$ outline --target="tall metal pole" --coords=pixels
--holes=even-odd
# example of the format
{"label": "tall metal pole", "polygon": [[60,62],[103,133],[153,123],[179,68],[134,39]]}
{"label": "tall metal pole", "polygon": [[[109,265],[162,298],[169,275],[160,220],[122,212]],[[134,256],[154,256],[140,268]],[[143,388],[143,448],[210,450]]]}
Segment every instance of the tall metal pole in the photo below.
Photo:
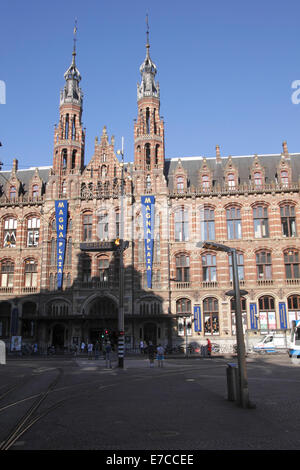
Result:
{"label": "tall metal pole", "polygon": [[124,191],[124,140],[122,136],[122,149],[120,153],[122,157],[121,166],[121,188],[120,221],[120,249],[119,282],[119,300],[118,323],[118,328],[119,332],[118,339],[118,368],[124,368],[124,258],[123,260],[124,252]]}
{"label": "tall metal pole", "polygon": [[238,364],[239,382],[240,403],[243,408],[248,408],[250,404],[249,403],[249,398],[248,383],[246,367],[245,350],[241,306],[241,302],[239,282],[238,271],[237,258],[236,249],[232,248],[231,247],[230,252],[232,257],[233,279],[235,298],[236,331],[237,343]]}

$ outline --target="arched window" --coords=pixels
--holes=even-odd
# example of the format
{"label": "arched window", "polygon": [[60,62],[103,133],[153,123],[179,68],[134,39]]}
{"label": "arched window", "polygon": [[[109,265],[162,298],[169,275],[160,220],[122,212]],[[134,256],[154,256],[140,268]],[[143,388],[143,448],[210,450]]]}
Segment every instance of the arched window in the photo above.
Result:
{"label": "arched window", "polygon": [[216,259],[216,255],[213,253],[206,253],[202,255],[202,276],[203,282],[216,282],[217,280],[217,272]]}
{"label": "arched window", "polygon": [[92,214],[90,213],[83,215],[83,241],[91,241],[92,239]]}
{"label": "arched window", "polygon": [[297,236],[296,229],[295,206],[291,204],[280,205],[281,224],[282,230],[282,235],[285,237],[293,237]]}
{"label": "arched window", "polygon": [[184,206],[176,211],[174,215],[175,231],[175,241],[188,241],[189,237],[189,225],[188,210],[184,209]]}
{"label": "arched window", "polygon": [[150,111],[148,107],[146,109],[146,134],[150,134]]}
{"label": "arched window", "polygon": [[107,212],[103,210],[98,214],[97,233],[98,237],[102,240],[106,240],[109,238],[109,234],[108,230],[109,226],[109,219],[108,214]]}
{"label": "arched window", "polygon": [[13,261],[9,260],[5,260],[1,262],[1,287],[9,287],[7,288],[13,287],[14,268],[14,264]]}
{"label": "arched window", "polygon": [[205,299],[204,298],[203,304],[204,326],[204,334],[207,335],[219,335],[219,318],[218,305],[218,301],[216,298],[210,297]]}
{"label": "arched window", "polygon": [[293,249],[289,249],[284,252],[284,259],[285,269],[286,279],[299,279],[300,277],[299,262],[299,254],[298,250]]}
{"label": "arched window", "polygon": [[155,163],[157,166],[159,157],[159,152],[160,146],[157,144],[155,148]]}
{"label": "arched window", "polygon": [[260,326],[261,330],[277,329],[276,328],[275,302],[274,298],[270,296],[264,296],[259,298],[259,310]]}
{"label": "arched window", "polygon": [[271,253],[268,251],[259,251],[256,255],[257,278],[259,280],[268,280],[272,279],[272,266]]}
{"label": "arched window", "polygon": [[31,259],[25,261],[25,265],[24,274],[25,272],[24,285],[26,287],[37,287],[37,263],[35,260]]}
{"label": "arched window", "polygon": [[65,134],[64,138],[67,139],[68,139],[69,131],[69,114],[66,114],[65,125]]}
{"label": "arched window", "polygon": [[71,168],[74,169],[76,165],[76,156],[77,152],[78,151],[74,150],[73,149],[72,156]]}
{"label": "arched window", "polygon": [[72,140],[75,140],[76,138],[76,115],[73,116],[72,125]]}
{"label": "arched window", "polygon": [[12,248],[16,247],[16,237],[17,223],[17,219],[11,217],[4,220],[4,241],[3,246],[5,247]]}
{"label": "arched window", "polygon": [[189,282],[190,278],[190,259],[188,255],[184,254],[179,254],[175,256],[176,266],[176,281],[181,282]]}
{"label": "arched window", "polygon": [[86,254],[85,253],[82,257],[81,261],[82,263],[82,280],[83,282],[87,282],[91,281],[91,258]]}
{"label": "arched window", "polygon": [[31,217],[27,219],[27,246],[30,247],[34,247],[38,246],[39,242],[40,221],[40,217]]}
{"label": "arched window", "polygon": [[102,257],[98,259],[98,267],[99,277],[99,281],[102,282],[108,283],[109,277],[109,261],[107,257]]}
{"label": "arched window", "polygon": [[255,238],[265,238],[269,237],[268,216],[268,210],[266,206],[258,205],[253,208],[254,233]]}
{"label": "arched window", "polygon": [[228,240],[235,239],[241,239],[242,237],[242,232],[241,219],[240,208],[235,206],[226,209],[227,227],[227,234]]}
{"label": "arched window", "polygon": [[63,149],[62,152],[62,168],[65,170],[67,167],[67,149]]}
{"label": "arched window", "polygon": [[[236,252],[237,259],[238,273],[239,280],[243,280],[245,279],[244,274],[244,257],[243,253]],[[232,256],[230,252],[228,257],[229,261],[230,277],[230,281],[233,281],[233,275],[232,260]]]}
{"label": "arched window", "polygon": [[300,295],[292,295],[288,297],[288,309],[289,325],[291,328],[292,324],[292,321],[296,320],[300,320]]}
{"label": "arched window", "polygon": [[214,208],[209,207],[208,207],[201,208],[200,213],[201,237],[202,240],[215,240],[215,217]]}
{"label": "arched window", "polygon": [[151,164],[151,154],[150,145],[151,144],[147,143],[145,145],[145,162],[147,166],[150,166]]}

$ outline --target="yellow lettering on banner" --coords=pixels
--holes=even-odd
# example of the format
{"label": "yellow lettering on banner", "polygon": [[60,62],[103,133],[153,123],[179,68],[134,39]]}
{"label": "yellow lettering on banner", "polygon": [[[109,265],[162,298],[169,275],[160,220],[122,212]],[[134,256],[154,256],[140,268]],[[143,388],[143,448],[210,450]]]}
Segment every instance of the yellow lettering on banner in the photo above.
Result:
{"label": "yellow lettering on banner", "polygon": [[147,211],[151,211],[151,207],[150,206],[146,206],[146,209]]}
{"label": "yellow lettering on banner", "polygon": [[63,246],[63,242],[59,242],[59,247]]}
{"label": "yellow lettering on banner", "polygon": [[64,204],[64,202],[59,202],[58,205],[58,207],[64,207],[65,202]]}
{"label": "yellow lettering on banner", "polygon": [[146,217],[147,219],[151,218],[151,214],[147,213],[146,212]]}
{"label": "yellow lettering on banner", "polygon": [[63,238],[63,234],[61,233],[59,233],[59,238]]}
{"label": "yellow lettering on banner", "polygon": [[147,266],[149,267],[146,269],[151,271],[151,266]]}
{"label": "yellow lettering on banner", "polygon": [[151,199],[149,198],[145,198],[145,199],[144,203],[147,204],[151,204]]}
{"label": "yellow lettering on banner", "polygon": [[148,228],[146,233],[150,233],[151,235],[151,230]]}
{"label": "yellow lettering on banner", "polygon": [[58,271],[58,274],[62,274],[62,269],[58,269],[57,273]]}
{"label": "yellow lettering on banner", "polygon": [[59,215],[64,215],[64,213],[61,209],[59,212]]}
{"label": "yellow lettering on banner", "polygon": [[146,222],[146,226],[150,226],[151,228],[151,221],[149,220],[147,221]]}
{"label": "yellow lettering on banner", "polygon": [[62,217],[59,218],[59,223],[63,223],[64,222],[64,218]]}
{"label": "yellow lettering on banner", "polygon": [[62,231],[64,230],[64,225],[59,225],[59,230],[63,230]]}

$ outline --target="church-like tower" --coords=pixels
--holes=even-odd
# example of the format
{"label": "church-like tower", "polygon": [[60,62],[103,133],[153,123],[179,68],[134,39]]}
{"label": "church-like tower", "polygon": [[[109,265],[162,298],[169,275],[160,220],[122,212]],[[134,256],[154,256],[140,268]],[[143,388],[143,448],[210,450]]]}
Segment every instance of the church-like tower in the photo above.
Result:
{"label": "church-like tower", "polygon": [[164,166],[164,124],[160,115],[160,94],[159,83],[155,79],[157,71],[156,66],[150,57],[149,31],[147,27],[146,56],[140,67],[141,78],[141,82],[137,84],[137,93],[138,115],[134,127],[134,161],[136,170],[144,180],[145,189],[150,189],[153,184],[153,172],[157,173],[157,169],[163,172]]}
{"label": "church-like tower", "polygon": [[75,62],[76,52],[76,26],[74,32],[74,44],[72,56],[72,63],[65,73],[64,76],[66,83],[60,95],[60,117],[59,124],[55,127],[54,140],[53,174],[63,177],[70,174],[79,173],[83,170],[84,163],[85,131],[82,126],[83,93],[79,85],[81,76]]}

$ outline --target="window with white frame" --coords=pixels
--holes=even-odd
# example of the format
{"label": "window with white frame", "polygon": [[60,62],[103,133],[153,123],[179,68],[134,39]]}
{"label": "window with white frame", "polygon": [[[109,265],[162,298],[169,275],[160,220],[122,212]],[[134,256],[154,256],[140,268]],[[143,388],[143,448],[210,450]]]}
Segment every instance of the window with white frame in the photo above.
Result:
{"label": "window with white frame", "polygon": [[27,246],[29,247],[33,247],[38,246],[39,240],[40,222],[40,218],[36,217],[32,217],[27,220]]}

